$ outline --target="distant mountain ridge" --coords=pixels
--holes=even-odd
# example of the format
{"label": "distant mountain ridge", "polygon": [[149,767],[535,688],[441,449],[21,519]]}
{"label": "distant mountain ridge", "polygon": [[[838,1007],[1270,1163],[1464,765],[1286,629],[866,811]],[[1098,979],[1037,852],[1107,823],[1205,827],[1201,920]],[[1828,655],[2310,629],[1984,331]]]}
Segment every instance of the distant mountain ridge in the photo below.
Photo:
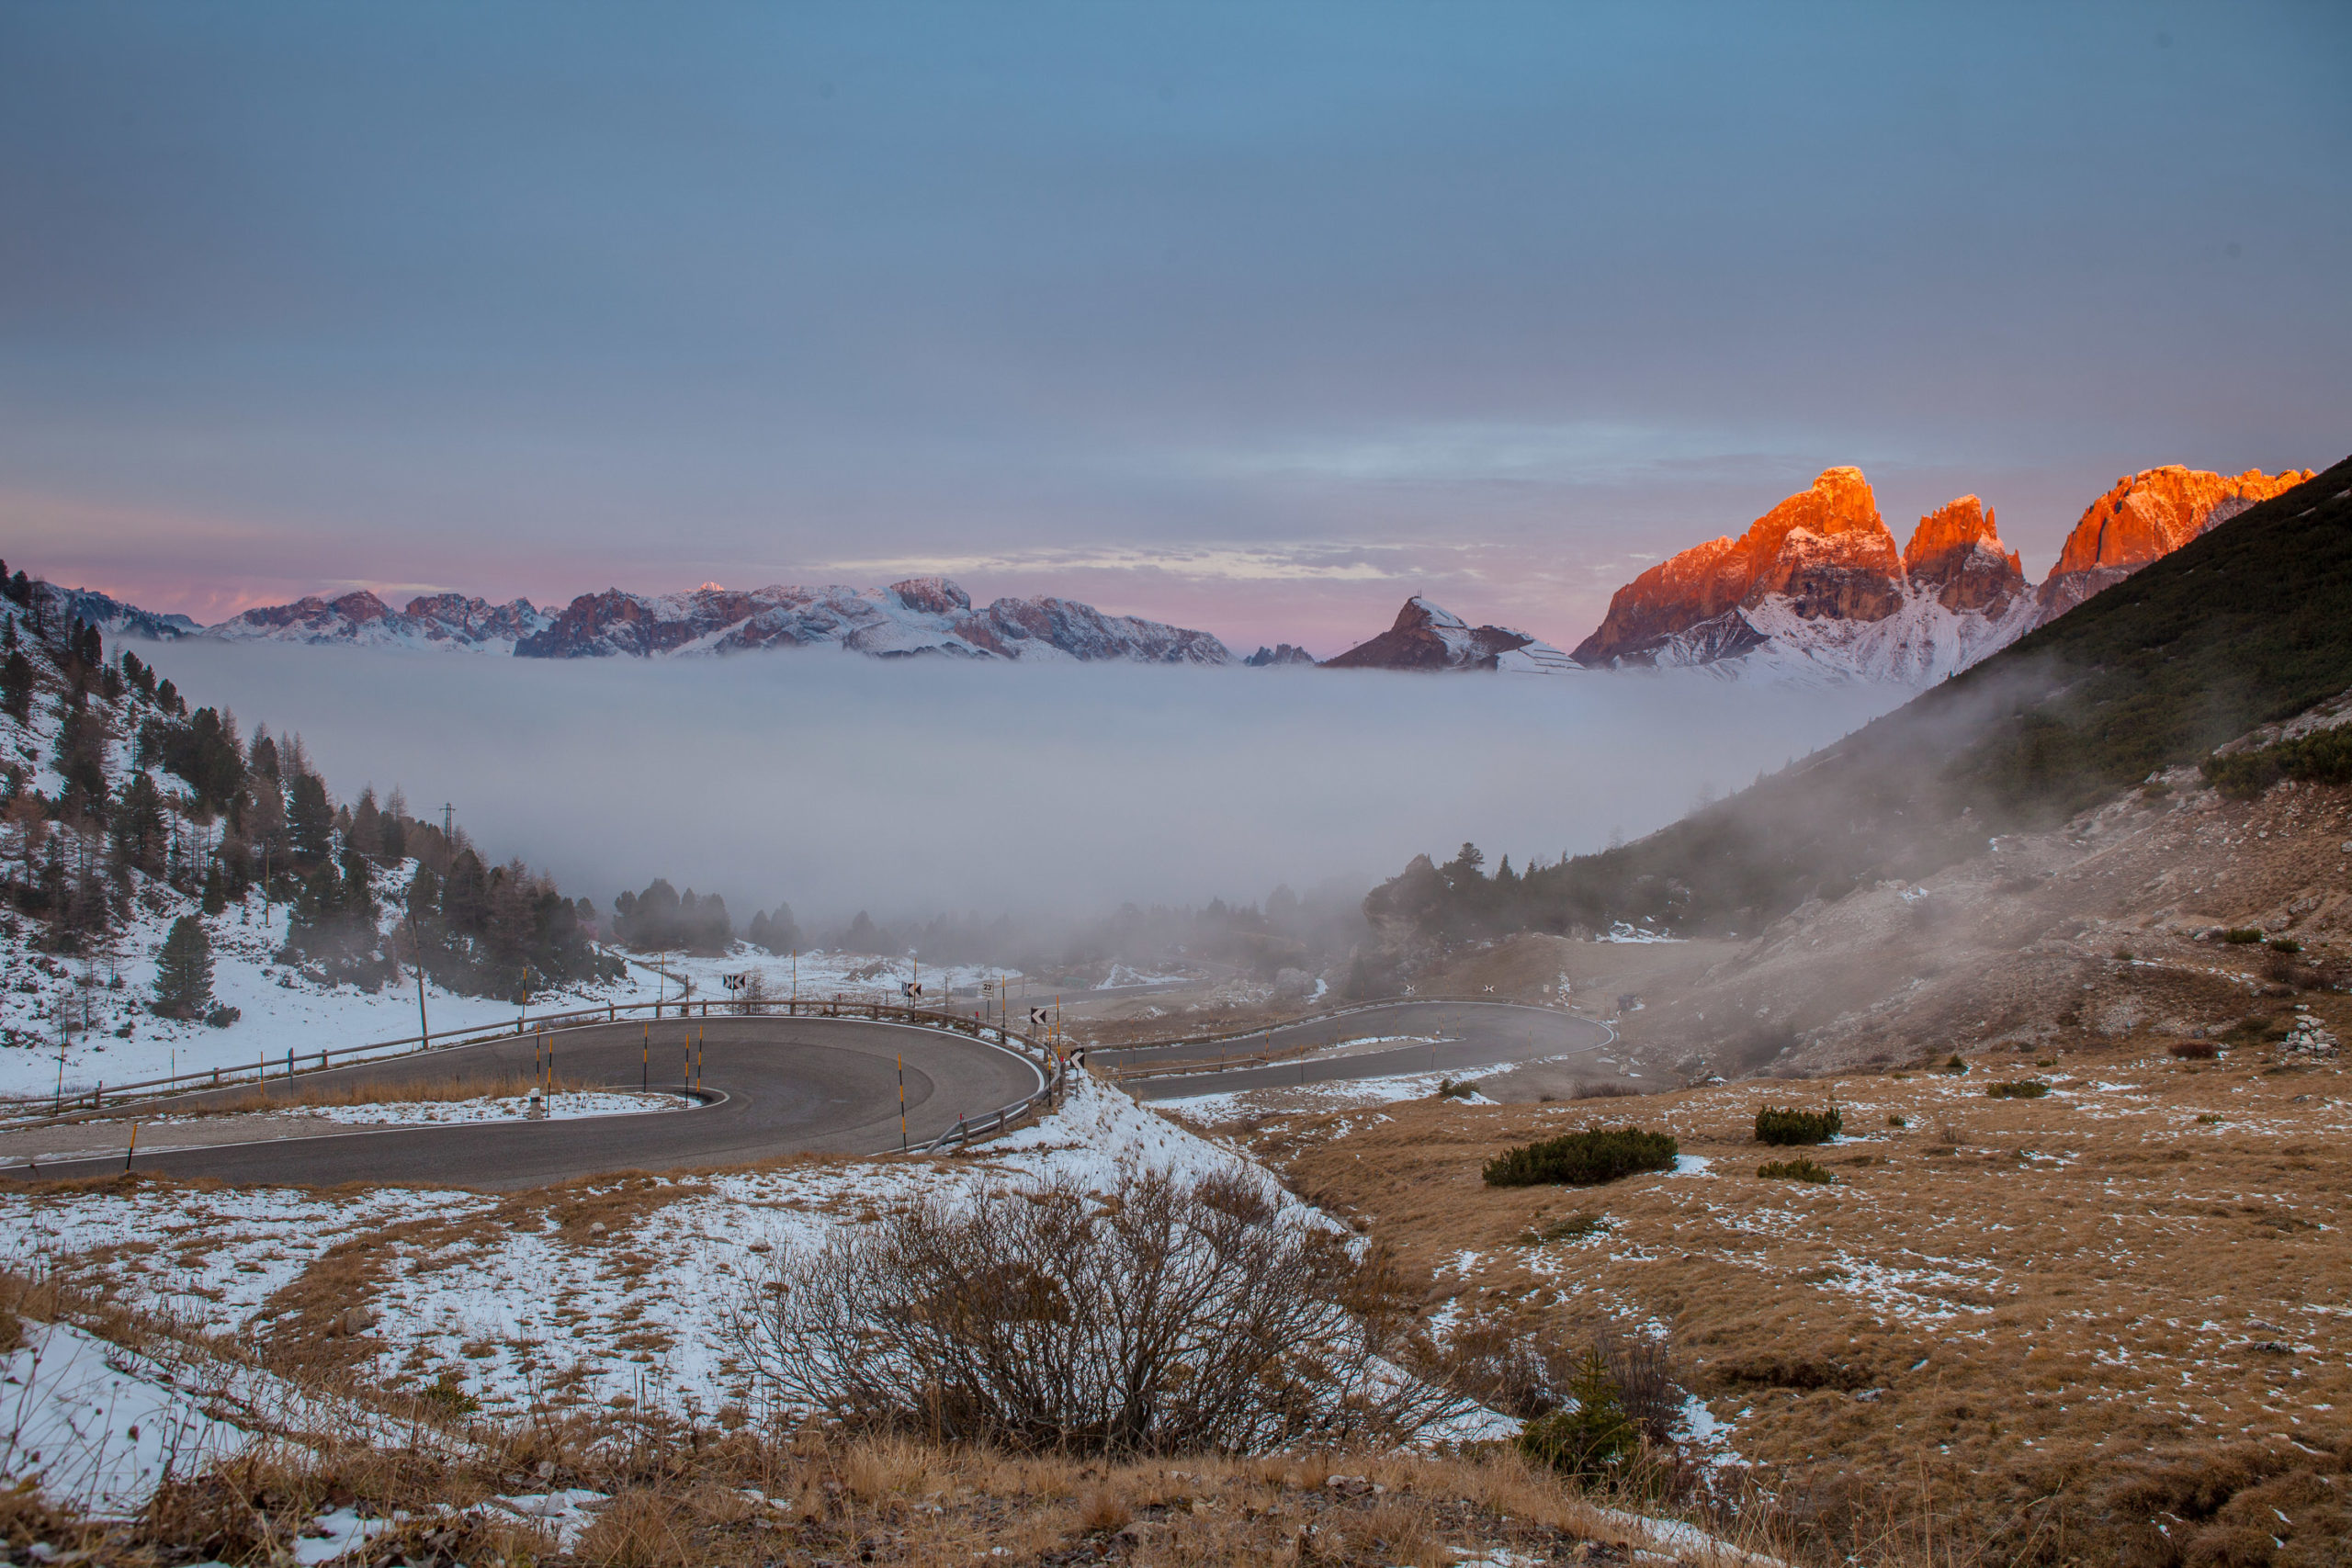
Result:
{"label": "distant mountain ridge", "polygon": [[1057,597],[1002,598],[976,610],[967,592],[946,578],[922,576],[874,590],[774,586],[744,592],[708,586],[683,593],[640,594],[614,589],[580,596],[558,612],[519,598],[504,604],[455,593],[418,596],[397,611],[367,590],[253,609],[209,627],[183,616],[158,616],[86,591],[59,591],[81,618],[111,632],[164,639],[185,637],[462,651],[529,658],[688,657],[771,648],[831,646],[879,658],[925,656],[1023,661],[1119,661],[1215,666],[1234,662],[1231,652],[1213,635],[1136,617],[1107,615],[1088,604]]}

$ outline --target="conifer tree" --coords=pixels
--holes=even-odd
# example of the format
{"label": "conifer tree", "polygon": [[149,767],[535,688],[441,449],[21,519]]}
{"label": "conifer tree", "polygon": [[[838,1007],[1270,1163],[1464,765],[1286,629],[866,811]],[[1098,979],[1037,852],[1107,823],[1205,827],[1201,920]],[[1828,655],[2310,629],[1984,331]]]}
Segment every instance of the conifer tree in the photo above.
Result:
{"label": "conifer tree", "polygon": [[[11,716],[20,721],[28,720],[35,686],[35,675],[32,664],[21,648],[11,648],[0,668],[0,706]],[[12,632],[15,625],[13,616],[8,623]]]}
{"label": "conifer tree", "polygon": [[295,852],[309,862],[322,862],[332,853],[334,816],[327,797],[323,783],[316,774],[302,772],[292,780],[288,815]]}
{"label": "conifer tree", "polygon": [[200,919],[193,916],[183,916],[175,921],[159,957],[155,983],[155,1010],[167,1017],[195,1019],[211,1009],[212,959],[209,936]]}

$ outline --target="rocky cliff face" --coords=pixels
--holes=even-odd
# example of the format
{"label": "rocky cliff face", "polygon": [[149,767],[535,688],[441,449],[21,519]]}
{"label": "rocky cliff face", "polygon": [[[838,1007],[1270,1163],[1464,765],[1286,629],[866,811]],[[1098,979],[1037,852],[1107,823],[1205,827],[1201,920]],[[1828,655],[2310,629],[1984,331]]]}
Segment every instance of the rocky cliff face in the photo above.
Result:
{"label": "rocky cliff face", "polygon": [[402,611],[394,611],[370,592],[358,591],[332,599],[308,596],[290,604],[253,609],[204,630],[199,635],[228,640],[262,640],[381,647],[436,648],[471,651],[512,652],[518,641],[545,628],[550,617],[523,598],[503,605],[452,593],[416,597]]}
{"label": "rocky cliff face", "polygon": [[615,590],[575,599],[544,630],[517,641],[514,651],[525,658],[652,657],[828,645],[884,659],[922,655],[1023,660],[1100,660],[1216,665],[1231,661],[1228,650],[1212,635],[1138,618],[1107,615],[1087,604],[1058,598],[1001,599],[976,611],[967,593],[953,581],[935,577],[907,580],[882,590],[774,586],[747,592],[707,588],[686,593],[645,596]]}
{"label": "rocky cliff face", "polygon": [[2018,553],[2005,548],[1997,535],[1995,513],[1972,494],[1959,499],[1921,518],[1903,556],[1904,575],[1914,589],[1932,594],[1942,607],[1953,613],[1973,611],[2000,615],[2028,586]]}
{"label": "rocky cliff face", "polygon": [[1466,622],[1421,596],[1408,600],[1391,629],[1327,661],[1321,668],[1434,671],[1496,671],[1522,673],[1566,673],[1577,668],[1565,653],[1521,632],[1494,626],[1470,626]]}
{"label": "rocky cliff face", "polygon": [[2041,621],[2052,619],[2233,516],[2312,477],[2311,470],[2289,471],[2273,476],[2254,469],[2233,477],[2169,464],[2126,477],[2091,504],[2070,535],[2053,570],[2038,592]]}
{"label": "rocky cliff face", "polygon": [[1798,619],[1881,620],[1901,605],[1902,560],[1860,470],[1839,467],[1824,471],[1808,490],[1784,501],[1761,516],[1738,538],[1720,538],[1682,552],[1641,574],[1614,596],[1602,626],[1574,652],[1586,665],[1649,661],[1677,637],[1694,638],[1719,658],[1751,643],[1727,617],[1777,595]]}
{"label": "rocky cliff face", "polygon": [[1835,468],[1767,513],[1740,537],[1717,539],[1669,558],[1619,591],[1601,626],[1575,651],[1584,664],[1707,665],[1733,674],[1927,684],[1966,667],[2237,513],[2308,479],[2308,472],[2229,476],[2170,465],[2125,478],[2085,512],[2048,580],[2036,591],[2026,581],[2018,556],[1999,540],[1994,513],[1973,494],[1922,517],[1899,558],[1860,470]]}

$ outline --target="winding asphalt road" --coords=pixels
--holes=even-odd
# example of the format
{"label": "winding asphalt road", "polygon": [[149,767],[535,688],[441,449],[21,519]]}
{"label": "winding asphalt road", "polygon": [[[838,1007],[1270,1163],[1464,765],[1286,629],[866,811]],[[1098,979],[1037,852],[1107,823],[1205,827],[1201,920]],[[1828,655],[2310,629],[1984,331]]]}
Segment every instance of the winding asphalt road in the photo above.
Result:
{"label": "winding asphalt road", "polygon": [[[630,1022],[571,1029],[552,1036],[561,1077],[612,1088],[683,1088],[688,1039],[702,1036],[701,1104],[684,1111],[568,1120],[380,1128],[140,1152],[134,1165],[141,1171],[253,1185],[439,1184],[501,1191],[611,1171],[710,1168],[811,1152],[867,1154],[899,1146],[898,1058],[904,1053],[908,1136],[917,1145],[1039,1090],[1041,1070],[1015,1051],[943,1031],[869,1020],[730,1017],[652,1023]],[[1127,1089],[1147,1100],[1469,1067],[1597,1053],[1615,1038],[1606,1025],[1543,1009],[1499,1003],[1396,1003],[1292,1024],[1229,1042],[1091,1051],[1095,1068],[1215,1062],[1222,1057],[1318,1050],[1385,1036],[1431,1037],[1436,1041],[1254,1067],[1126,1081]],[[276,1100],[356,1082],[394,1085],[460,1077],[529,1077],[536,1042],[520,1036],[313,1074],[267,1087]],[[40,1179],[66,1179],[119,1172],[119,1156],[41,1162]],[[250,1086],[174,1100],[175,1111],[251,1095]],[[28,1176],[14,1165],[0,1179]]]}
{"label": "winding asphalt road", "polygon": [[1294,1024],[1227,1041],[1090,1051],[1089,1065],[1106,1069],[1166,1066],[1320,1050],[1386,1036],[1427,1037],[1436,1042],[1226,1070],[1127,1080],[1122,1086],[1142,1100],[1172,1099],[1281,1086],[1457,1070],[1598,1053],[1617,1038],[1610,1026],[1546,1009],[1509,1003],[1436,1001],[1388,1004]]}
{"label": "winding asphalt road", "polygon": [[[557,1073],[565,1079],[614,1088],[682,1088],[689,1037],[702,1037],[701,1104],[684,1111],[555,1121],[398,1127],[139,1153],[137,1170],[245,1184],[435,1183],[500,1191],[621,1169],[710,1168],[808,1152],[871,1153],[899,1145],[897,1058],[904,1053],[908,1134],[918,1144],[1035,1092],[1045,1085],[1040,1069],[1013,1050],[941,1031],[864,1020],[729,1017],[650,1024],[633,1022],[567,1030],[553,1035]],[[463,1077],[531,1077],[537,1044],[529,1035],[318,1073],[267,1086],[277,1099],[350,1083],[395,1084]],[[66,1179],[120,1171],[119,1156],[40,1164],[41,1179]],[[173,1109],[199,1108],[210,1094],[175,1099]],[[220,1098],[249,1098],[251,1084]],[[20,1165],[0,1174],[23,1178]]]}

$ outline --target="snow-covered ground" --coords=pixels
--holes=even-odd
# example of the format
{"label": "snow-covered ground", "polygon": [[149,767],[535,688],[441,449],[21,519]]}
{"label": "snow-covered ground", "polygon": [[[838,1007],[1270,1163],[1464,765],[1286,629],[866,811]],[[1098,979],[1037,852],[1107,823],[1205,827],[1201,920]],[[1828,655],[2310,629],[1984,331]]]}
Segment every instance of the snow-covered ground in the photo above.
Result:
{"label": "snow-covered ground", "polygon": [[[1434,1098],[1444,1084],[1471,1082],[1510,1070],[1515,1064],[1500,1064],[1442,1074],[1434,1072],[1362,1079],[1329,1081],[1203,1094],[1153,1101],[1154,1108],[1204,1128],[1228,1122],[1250,1114],[1281,1113],[1316,1114]],[[1493,1103],[1473,1090],[1462,1098],[1464,1104]]]}
{"label": "snow-covered ground", "polygon": [[[278,1072],[291,1051],[299,1063],[317,1053],[415,1037],[420,1030],[414,978],[370,994],[352,986],[322,987],[275,957],[286,942],[288,907],[266,903],[257,892],[205,922],[214,950],[213,995],[242,1015],[226,1028],[159,1017],[150,1010],[157,956],[175,918],[198,911],[194,901],[142,877],[131,916],[98,953],[85,959],[55,958],[30,949],[26,924],[0,919],[0,1098],[46,1096],[210,1070],[249,1072],[261,1061]],[[567,1010],[684,997],[715,1008],[742,994],[727,981],[757,976],[766,997],[900,1002],[902,983],[920,980],[925,1006],[997,1016],[999,991],[981,991],[984,981],[1009,987],[1016,1028],[1031,1006],[1051,1006],[1053,995],[999,966],[939,966],[864,954],[813,953],[779,958],[740,942],[724,955],[631,954],[628,977],[616,984],[576,987],[536,996],[526,1009],[503,998],[462,996],[427,983],[425,1012],[435,1038],[503,1028]],[[404,897],[405,870],[379,881],[378,895],[390,905]],[[74,1024],[61,1053],[59,1018]]]}
{"label": "snow-covered ground", "polygon": [[244,1432],[213,1417],[157,1363],[68,1325],[26,1324],[19,1346],[6,1356],[0,1376],[0,1476],[33,1482],[51,1499],[101,1514],[119,1514],[140,1506],[169,1472],[186,1473],[243,1445]]}
{"label": "snow-covered ground", "polygon": [[[30,950],[22,931],[0,935],[0,1096],[41,1095],[162,1077],[175,1073],[253,1068],[262,1059],[281,1069],[289,1051],[302,1056],[417,1035],[419,1013],[414,980],[371,994],[350,986],[322,987],[275,959],[286,938],[287,908],[266,905],[257,892],[205,922],[214,950],[213,995],[242,1015],[227,1028],[160,1017],[151,1010],[156,958],[175,918],[196,912],[196,905],[162,884],[142,877],[130,920],[108,937],[105,950],[86,959],[54,958]],[[425,1004],[435,1036],[515,1024],[525,1010],[505,999],[461,996],[427,984]],[[627,987],[579,988],[533,999],[530,1014],[633,997]],[[60,1017],[74,1026],[61,1054]],[[401,886],[387,881],[379,896],[397,898]]]}
{"label": "snow-covered ground", "polygon": [[818,1161],[771,1171],[663,1179],[649,1193],[640,1176],[511,1196],[395,1188],[338,1197],[286,1190],[174,1188],[27,1196],[0,1192],[0,1244],[10,1257],[107,1287],[195,1326],[266,1338],[282,1312],[273,1300],[341,1243],[393,1233],[381,1265],[340,1300],[378,1313],[373,1362],[358,1371],[390,1387],[428,1383],[447,1371],[494,1415],[630,1399],[711,1412],[752,1397],[723,1337],[722,1321],[777,1249],[816,1244],[830,1231],[921,1196],[966,1197],[1060,1177],[1107,1189],[1128,1168],[1156,1168],[1191,1179],[1235,1171],[1256,1182],[1300,1223],[1330,1224],[1232,1145],[1186,1130],[1080,1075],[1060,1111],[967,1155],[935,1159]]}
{"label": "snow-covered ground", "polygon": [[[304,1107],[295,1114],[343,1124],[379,1126],[470,1123],[533,1119],[533,1100],[527,1094],[447,1101],[419,1101]],[[684,1109],[689,1102],[681,1096],[660,1093],[580,1091],[544,1096],[538,1108],[540,1119],[557,1121],[633,1114]],[[204,1122],[219,1119],[195,1116],[171,1116],[142,1122],[147,1127]]]}

